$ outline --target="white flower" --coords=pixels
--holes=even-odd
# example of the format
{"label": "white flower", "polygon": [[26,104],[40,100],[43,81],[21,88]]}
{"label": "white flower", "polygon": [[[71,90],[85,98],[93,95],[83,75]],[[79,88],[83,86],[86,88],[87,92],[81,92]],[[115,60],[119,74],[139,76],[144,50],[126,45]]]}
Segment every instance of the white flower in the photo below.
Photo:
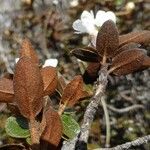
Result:
{"label": "white flower", "polygon": [[58,63],[58,60],[56,59],[46,59],[44,64],[43,67],[52,66],[52,67],[56,67]]}
{"label": "white flower", "polygon": [[89,11],[83,11],[82,15],[81,13],[81,18],[76,20],[77,21],[73,22],[73,27],[75,31],[76,29],[75,33],[79,34],[84,33],[88,33],[89,35],[96,36],[98,32],[98,28],[102,26],[105,21],[110,20],[114,21],[116,24],[116,17],[114,13],[110,11],[107,12],[100,10],[97,13],[95,19],[94,16],[93,11],[87,12]]}

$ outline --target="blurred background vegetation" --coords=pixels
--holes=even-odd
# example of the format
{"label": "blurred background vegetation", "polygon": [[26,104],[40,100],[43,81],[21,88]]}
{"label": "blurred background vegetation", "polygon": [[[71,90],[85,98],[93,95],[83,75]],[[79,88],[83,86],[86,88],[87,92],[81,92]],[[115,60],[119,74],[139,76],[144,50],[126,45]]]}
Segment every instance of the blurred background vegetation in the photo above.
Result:
{"label": "blurred background vegetation", "polygon": [[[117,17],[117,24],[120,35],[131,31],[142,30],[150,30],[150,5],[149,0],[135,0],[131,1],[125,0],[0,0],[0,75],[2,76],[8,72],[13,73],[16,58],[23,38],[27,37],[30,39],[40,58],[41,64],[44,63],[45,59],[52,58],[58,58],[58,71],[68,80],[72,79],[74,75],[81,74],[80,69],[82,68],[76,58],[70,57],[69,52],[72,48],[81,47],[87,45],[89,41],[88,34],[81,35],[75,34],[72,28],[72,23],[78,18],[79,18],[83,10],[93,10],[95,14],[98,10],[113,11]],[[137,138],[145,135],[150,134],[150,78],[150,69],[124,77],[110,77],[109,80],[108,89],[106,94],[111,124],[111,147]],[[90,135],[88,148],[91,149],[105,146],[105,132],[106,128],[102,106],[99,106],[98,112],[93,123]],[[0,146],[9,143],[20,142],[7,136],[4,128],[5,122],[10,113],[7,108],[6,104],[0,103]],[[76,118],[78,122],[80,122],[85,109],[88,103],[88,100],[80,103],[75,106],[74,110],[76,113]],[[129,111],[124,109],[137,104],[141,106],[139,109],[133,109]],[[138,150],[149,150],[150,144],[135,148]],[[150,45],[146,46],[144,44],[149,56],[150,52]]]}

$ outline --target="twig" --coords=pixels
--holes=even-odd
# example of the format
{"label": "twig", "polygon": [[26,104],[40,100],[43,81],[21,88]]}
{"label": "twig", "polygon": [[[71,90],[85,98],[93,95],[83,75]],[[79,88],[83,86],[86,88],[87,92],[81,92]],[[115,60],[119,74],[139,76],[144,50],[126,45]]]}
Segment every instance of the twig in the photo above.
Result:
{"label": "twig", "polygon": [[126,150],[132,147],[133,146],[140,146],[140,145],[148,143],[150,140],[150,135],[146,135],[148,136],[141,137],[133,141],[125,143],[126,144],[119,145],[115,147],[111,148],[99,148],[93,150]]}
{"label": "twig", "polygon": [[80,134],[71,141],[67,142],[64,142],[63,145],[62,150],[74,150],[74,149],[78,150],[82,150],[82,149],[86,150],[87,148],[87,143],[89,135],[89,130],[93,121],[95,114],[98,108],[98,106],[101,100],[104,96],[105,90],[107,83],[107,76],[108,78],[107,70],[107,66],[103,66],[99,73],[99,76],[95,92],[94,96],[91,99],[91,101],[87,107],[84,115],[83,122],[81,126],[81,129]]}
{"label": "twig", "polygon": [[135,110],[136,109],[144,109],[144,106],[142,105],[137,104],[124,108],[119,109],[114,107],[110,105],[107,105],[108,109],[109,109],[114,112],[122,114],[123,113],[124,113]]}
{"label": "twig", "polygon": [[131,96],[127,96],[127,94],[131,94],[131,91],[129,90],[124,91],[120,92],[120,96],[125,99],[125,100],[130,102],[133,103],[133,98]]}
{"label": "twig", "polygon": [[107,105],[105,100],[103,96],[101,99],[101,101],[104,111],[106,123],[106,141],[105,146],[108,147],[110,146],[110,123],[109,114],[107,109]]}

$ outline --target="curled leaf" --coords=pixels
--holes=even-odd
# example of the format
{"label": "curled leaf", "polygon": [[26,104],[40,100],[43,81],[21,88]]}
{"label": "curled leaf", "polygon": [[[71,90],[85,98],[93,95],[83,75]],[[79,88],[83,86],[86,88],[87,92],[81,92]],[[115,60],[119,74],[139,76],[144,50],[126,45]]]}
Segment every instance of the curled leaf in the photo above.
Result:
{"label": "curled leaf", "polygon": [[43,104],[42,105],[43,87],[43,83],[41,73],[39,68],[36,64],[32,63],[32,61],[30,58],[26,57],[22,57],[18,62],[15,69],[14,80],[14,85],[15,99],[18,105],[20,111],[23,116],[29,119],[30,117],[34,117],[39,113],[41,109]]}
{"label": "curled leaf", "polygon": [[114,22],[110,20],[109,20],[105,22],[102,26],[99,32],[98,33],[96,42],[96,46],[97,52],[98,52],[100,56],[112,57],[114,54],[116,49],[118,48],[119,44],[119,37],[117,28]]}
{"label": "curled leaf", "polygon": [[39,60],[37,54],[33,48],[31,43],[28,39],[24,39],[21,46],[20,54],[20,58],[24,56],[31,58],[32,62],[38,64],[39,64]]}
{"label": "curled leaf", "polygon": [[96,80],[98,77],[98,73],[100,69],[100,65],[101,67],[100,63],[89,63],[89,64],[85,71],[83,75],[83,79],[84,83],[89,84],[93,83],[95,80],[96,82]]}
{"label": "curled leaf", "polygon": [[144,31],[139,31],[133,32],[123,35],[119,36],[119,46],[123,45],[130,42],[141,43],[139,44],[149,43],[150,41],[150,31],[146,30],[142,30]]}
{"label": "curled leaf", "polygon": [[57,71],[55,67],[53,67],[49,66],[49,67],[42,68],[41,70],[41,74],[43,78],[44,90],[44,91],[43,95],[46,96],[44,95],[49,95],[53,94],[57,86],[58,77],[57,76]]}
{"label": "curled leaf", "polygon": [[84,47],[86,48],[81,48],[73,49],[70,53],[79,59],[83,61],[92,62],[99,62],[100,60],[99,56],[98,56],[97,52],[94,48],[90,47]]}
{"label": "curled leaf", "polygon": [[59,116],[57,112],[55,111],[50,107],[49,108],[44,114],[44,115],[46,119],[46,126],[44,130],[44,131],[41,136],[41,140],[45,142],[45,147],[50,146],[50,148],[54,148],[53,149],[57,147],[61,139],[63,129],[60,116]]}
{"label": "curled leaf", "polygon": [[124,51],[123,52],[119,54],[115,57],[114,58],[112,62],[111,70],[113,70],[113,74],[120,76],[120,75],[124,75],[134,72],[139,69],[142,65],[144,59],[145,53],[145,51],[141,49],[137,49],[139,48],[135,49]]}
{"label": "curled leaf", "polygon": [[61,103],[66,104],[71,107],[72,106],[83,96],[83,80],[81,76],[79,75],[75,77],[74,78],[69,84],[67,84],[66,88],[65,88],[61,99]]}
{"label": "curled leaf", "polygon": [[0,102],[12,103],[11,102],[13,101],[14,97],[14,96],[13,81],[9,79],[5,78],[1,78],[3,79],[0,79]]}

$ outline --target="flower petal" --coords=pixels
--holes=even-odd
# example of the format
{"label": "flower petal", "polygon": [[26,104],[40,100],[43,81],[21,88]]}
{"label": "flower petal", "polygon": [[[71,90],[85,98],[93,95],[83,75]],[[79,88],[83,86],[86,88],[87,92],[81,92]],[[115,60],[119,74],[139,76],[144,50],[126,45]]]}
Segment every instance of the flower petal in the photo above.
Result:
{"label": "flower petal", "polygon": [[89,11],[83,11],[83,13],[81,15],[81,20],[84,27],[86,28],[87,32],[87,33],[91,34],[95,34],[94,33],[96,29],[94,21],[94,16],[93,11],[87,12]]}
{"label": "flower petal", "polygon": [[82,11],[84,12],[81,14],[81,22],[84,18],[85,19],[89,20],[94,21],[94,15],[92,11],[90,12],[86,11]]}
{"label": "flower petal", "polygon": [[87,31],[87,33],[89,33],[91,35],[95,35],[97,32],[97,30],[94,24],[94,23],[89,20],[84,20],[84,22],[82,22]]}
{"label": "flower petal", "polygon": [[49,66],[56,67],[58,63],[58,60],[56,59],[46,59],[44,64],[43,67],[43,68]]}
{"label": "flower petal", "polygon": [[107,13],[106,11],[107,20],[112,20],[115,24],[116,22],[116,16],[112,11],[108,11]]}
{"label": "flower petal", "polygon": [[95,21],[95,25],[99,26],[98,27],[102,26],[102,25],[104,22],[103,21],[105,17],[106,12],[105,11],[99,10],[96,15]]}
{"label": "flower petal", "polygon": [[73,30],[79,31],[75,33],[86,33],[87,31],[85,27],[80,19],[76,19],[78,20],[74,21],[72,27],[75,29]]}
{"label": "flower petal", "polygon": [[99,27],[103,25],[103,23],[107,21],[108,20],[112,20],[115,24],[116,22],[116,18],[115,14],[111,11],[105,12],[106,11],[101,11],[101,10],[97,12],[95,20],[95,24]]}

